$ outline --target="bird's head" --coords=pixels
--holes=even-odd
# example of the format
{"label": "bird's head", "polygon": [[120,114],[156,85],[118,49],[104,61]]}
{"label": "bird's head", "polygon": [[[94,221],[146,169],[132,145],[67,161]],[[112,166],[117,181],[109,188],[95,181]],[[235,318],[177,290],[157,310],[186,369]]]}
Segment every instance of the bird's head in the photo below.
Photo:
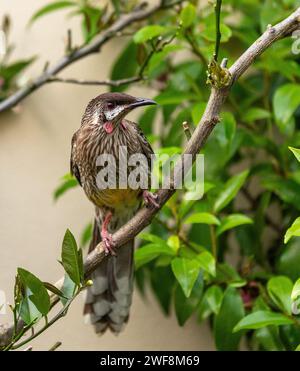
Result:
{"label": "bird's head", "polygon": [[134,109],[138,107],[150,105],[154,105],[157,103],[151,99],[143,98],[137,98],[127,94],[123,93],[105,93],[100,95],[94,99],[90,102],[87,108],[86,114],[93,123],[97,125],[102,125],[103,129],[109,134],[113,132],[115,128],[119,125],[124,117],[130,112]]}

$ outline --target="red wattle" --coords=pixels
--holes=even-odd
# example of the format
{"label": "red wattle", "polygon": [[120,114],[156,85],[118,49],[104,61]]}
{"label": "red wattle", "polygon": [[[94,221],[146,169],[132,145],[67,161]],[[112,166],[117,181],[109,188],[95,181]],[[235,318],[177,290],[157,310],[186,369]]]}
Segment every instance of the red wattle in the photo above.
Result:
{"label": "red wattle", "polygon": [[110,134],[112,133],[114,128],[112,123],[110,122],[106,122],[103,126],[105,131],[109,134]]}

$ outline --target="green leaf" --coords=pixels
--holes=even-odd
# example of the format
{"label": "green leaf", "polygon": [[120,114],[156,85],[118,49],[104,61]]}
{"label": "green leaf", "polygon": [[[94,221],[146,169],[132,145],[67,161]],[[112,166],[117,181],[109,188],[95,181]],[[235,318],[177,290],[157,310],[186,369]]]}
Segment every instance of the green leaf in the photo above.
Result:
{"label": "green leaf", "polygon": [[291,227],[286,231],[284,238],[284,243],[286,243],[294,236],[300,236],[300,217],[298,217],[293,223]]}
{"label": "green leaf", "polygon": [[217,268],[217,281],[222,281],[226,282],[229,286],[234,287],[241,287],[243,286],[248,282],[244,280],[246,279],[242,279],[236,270],[232,267],[226,263],[218,263]]}
{"label": "green leaf", "polygon": [[[168,315],[170,312],[170,308],[176,282],[173,274],[170,267],[156,267],[153,269],[151,269],[151,286],[153,290],[154,294],[165,314]],[[139,272],[143,271],[143,269],[138,271]]]}
{"label": "green leaf", "polygon": [[158,244],[166,245],[166,244],[165,240],[153,234],[145,232],[143,232],[138,235],[142,240],[148,241],[153,243]]}
{"label": "green leaf", "polygon": [[9,87],[10,84],[12,80],[13,80],[26,68],[36,59],[34,57],[29,59],[24,60],[20,60],[16,62],[4,67],[0,65],[0,75],[4,80],[4,87]]}
{"label": "green leaf", "polygon": [[[280,331],[280,337],[285,346],[285,350],[289,351],[293,351],[300,342],[300,331],[299,327],[295,324],[294,320],[293,324],[287,325],[285,325],[277,329]],[[298,313],[299,308],[295,307],[295,311]],[[300,303],[295,303],[298,304]]]}
{"label": "green leaf", "polygon": [[60,291],[57,287],[52,284],[48,282],[43,282],[44,287],[49,291],[60,297],[64,297],[64,296],[61,290]]}
{"label": "green leaf", "polygon": [[180,285],[178,285],[175,291],[174,301],[175,307],[175,311],[178,322],[180,326],[183,326],[188,319],[189,319],[196,309],[199,304],[202,297],[204,284],[203,279],[200,273],[195,283],[189,298],[186,297]]}
{"label": "green leaf", "polygon": [[278,261],[276,267],[276,273],[289,277],[292,281],[296,281],[300,276],[300,252],[298,239],[295,239],[288,243],[288,245],[282,251],[281,255],[279,256]]}
{"label": "green leaf", "polygon": [[255,331],[255,338],[259,343],[263,350],[268,351],[281,351],[286,350],[280,338],[279,332],[279,328],[274,326],[266,326],[268,327],[263,327]]}
{"label": "green leaf", "polygon": [[65,273],[63,285],[61,289],[61,291],[63,295],[63,297],[60,297],[60,299],[63,305],[65,305],[69,299],[73,298],[76,289],[76,285],[72,279],[71,281],[71,279],[67,273]]}
{"label": "green leaf", "polygon": [[292,205],[300,211],[300,201],[299,184],[292,179],[288,179],[282,178],[280,176],[273,174],[274,175],[266,176],[262,177],[262,185],[267,189],[271,191],[277,195],[284,202]]}
{"label": "green leaf", "polygon": [[77,248],[77,244],[75,238],[68,228],[63,239],[61,256],[62,260],[62,264],[66,272],[72,280],[77,286],[80,286],[82,279],[82,270],[80,260],[79,252]]}
{"label": "green leaf", "polygon": [[82,24],[82,30],[84,38],[85,43],[89,43],[97,34],[101,29],[101,17],[103,14],[101,9],[92,6],[86,5],[83,6],[79,8],[81,9],[77,12],[83,17]]}
{"label": "green leaf", "polygon": [[64,8],[76,6],[77,5],[76,2],[72,1],[57,1],[52,3],[51,3],[41,8],[31,17],[30,22],[31,24],[39,18],[47,14]]}
{"label": "green leaf", "polygon": [[[112,65],[112,70],[110,76],[112,80],[116,80],[130,77],[135,75],[138,68],[137,58],[134,57],[137,55],[137,45],[131,41],[122,51],[118,57]],[[125,90],[129,85],[123,85],[118,87],[112,87],[111,90],[113,92],[121,92]]]}
{"label": "green leaf", "polygon": [[218,212],[222,210],[224,207],[228,205],[230,201],[234,198],[240,189],[243,185],[249,173],[248,169],[234,176],[226,182],[224,188],[217,198],[214,204],[214,212]]}
{"label": "green leaf", "polygon": [[251,123],[255,121],[260,120],[266,119],[271,117],[271,116],[270,112],[264,109],[260,108],[250,108],[250,109],[246,111],[246,112],[243,116],[243,120],[248,123]]}
{"label": "green leaf", "polygon": [[216,231],[217,235],[219,235],[230,229],[234,228],[241,225],[247,224],[251,224],[253,223],[252,219],[244,215],[240,214],[232,214],[226,217],[225,217],[221,220],[221,224],[218,226]]}
{"label": "green leaf", "polygon": [[20,316],[22,319],[27,325],[31,324],[41,317],[41,314],[33,303],[30,299],[32,295],[32,293],[29,288],[26,287],[25,290],[24,295],[21,301],[19,312]]}
{"label": "green leaf", "polygon": [[250,314],[245,317],[235,326],[233,330],[235,333],[241,330],[252,329],[257,329],[262,328],[266,326],[273,325],[277,326],[291,324],[294,322],[292,320],[279,313],[275,313],[270,311],[257,311]]}
{"label": "green leaf", "polygon": [[[165,65],[167,57],[168,58],[169,58],[171,53],[174,53],[178,51],[183,49],[183,46],[179,45],[170,45],[172,44],[165,46],[161,51],[157,51],[151,58],[149,64],[149,74],[150,74],[154,71],[155,73],[155,68],[159,67],[157,66]],[[143,46],[145,45],[143,44],[139,44]]]}
{"label": "green leaf", "polygon": [[297,160],[300,162],[300,149],[299,149],[292,147],[288,147],[293,153]]}
{"label": "green leaf", "polygon": [[293,301],[297,300],[300,295],[300,278],[299,278],[294,285],[292,290],[291,297],[291,298]]}
{"label": "green leaf", "polygon": [[82,249],[92,238],[93,232],[93,225],[92,223],[88,223],[85,227],[81,234],[80,241],[80,245]]}
{"label": "green leaf", "polygon": [[138,31],[135,34],[133,38],[134,42],[137,43],[141,43],[145,42],[154,38],[163,35],[167,31],[169,30],[165,27],[158,25],[149,25],[142,28]]}
{"label": "green leaf", "polygon": [[70,189],[78,186],[78,182],[77,179],[70,174],[68,173],[62,177],[62,183],[55,189],[53,197],[56,202],[66,191]]}
{"label": "green leaf", "polygon": [[209,287],[205,293],[203,300],[206,300],[208,305],[213,313],[218,314],[221,307],[222,302],[223,298],[223,292],[221,288],[218,286],[214,285],[210,287]]}
{"label": "green leaf", "polygon": [[81,248],[79,248],[77,254],[78,252],[77,256],[77,260],[79,269],[80,280],[81,284],[84,280],[84,268],[83,257],[83,253]]}
{"label": "green leaf", "polygon": [[212,310],[209,305],[205,297],[205,293],[199,305],[198,314],[197,312],[198,322],[200,323],[207,319],[207,318],[213,314]]}
{"label": "green leaf", "polygon": [[158,257],[155,263],[155,266],[158,267],[165,267],[170,265],[172,260],[173,260],[173,256],[166,255],[162,255]]}
{"label": "green leaf", "polygon": [[205,110],[206,106],[206,102],[202,102],[195,104],[192,109],[192,118],[194,125],[198,125],[203,114]]}
{"label": "green leaf", "polygon": [[187,188],[186,192],[184,193],[183,200],[179,207],[179,212],[178,217],[182,218],[189,212],[193,204],[198,200],[202,198],[204,194],[208,193],[209,191],[215,187],[215,185],[211,183],[207,182],[204,182],[204,187],[200,186],[199,188],[199,184],[195,183],[191,185],[186,184],[186,188]]}
{"label": "green leaf", "polygon": [[216,346],[217,350],[230,351],[237,350],[242,334],[232,334],[233,329],[237,324],[244,316],[244,309],[242,300],[239,293],[236,289],[232,287],[228,287],[225,292],[219,313],[215,316],[214,327],[214,334]]}
{"label": "green leaf", "polygon": [[283,311],[288,314],[291,314],[291,295],[293,287],[292,281],[287,277],[283,276],[276,276],[278,277],[273,277],[268,281],[267,286],[268,293],[272,300],[277,306],[277,307]]}
{"label": "green leaf", "polygon": [[136,269],[138,269],[145,264],[156,258],[160,255],[164,255],[175,256],[175,253],[173,249],[171,249],[164,241],[164,244],[159,243],[146,244],[148,245],[143,246],[136,250],[134,255],[135,261],[135,265]]}
{"label": "green leaf", "polygon": [[291,60],[283,59],[283,57],[279,55],[275,55],[276,50],[271,51],[271,48],[257,64],[257,67],[260,67],[265,70],[269,73],[278,73],[285,77],[293,82],[300,76],[300,68],[299,64],[295,61]]}
{"label": "green leaf", "polygon": [[196,10],[195,6],[190,3],[183,8],[180,14],[180,20],[182,24],[183,27],[186,28],[190,27],[194,22],[196,18]]}
{"label": "green leaf", "polygon": [[277,121],[283,124],[287,124],[291,118],[294,112],[300,104],[300,86],[297,84],[285,84],[276,90],[273,99],[273,104],[275,117]]}
{"label": "green leaf", "polygon": [[197,258],[196,258],[200,265],[200,267],[210,274],[214,277],[216,276],[216,264],[215,259],[212,254],[207,251],[205,251],[198,255],[197,254]]}
{"label": "green leaf", "polygon": [[[206,28],[202,31],[201,36],[207,40],[213,42],[215,41],[216,29],[215,22],[210,23],[206,25]],[[228,26],[223,23],[221,24],[220,25],[220,29],[222,37],[221,38],[221,43],[225,43],[226,42],[230,39],[232,35],[232,31],[231,30]]]}
{"label": "green leaf", "polygon": [[199,213],[195,213],[191,215],[185,220],[184,224],[204,224],[215,225],[219,225],[220,223],[219,219],[217,218],[212,214],[205,212],[201,212]]}
{"label": "green leaf", "polygon": [[172,235],[168,238],[167,243],[167,245],[176,253],[177,253],[180,247],[180,241],[178,236],[176,235]]}
{"label": "green leaf", "polygon": [[183,92],[174,91],[166,90],[155,97],[154,99],[158,104],[163,106],[166,105],[173,105],[182,104],[183,101],[188,100],[195,100],[197,96],[195,94]]}
{"label": "green leaf", "polygon": [[32,294],[29,298],[31,302],[35,305],[37,309],[42,315],[46,316],[50,309],[50,298],[46,288],[40,280],[34,275],[30,272],[22,268],[18,268],[18,274],[23,285],[29,289]]}
{"label": "green leaf", "polygon": [[224,146],[232,145],[236,132],[236,121],[234,115],[230,112],[223,112],[221,116],[221,125],[223,126],[224,132],[224,140],[222,144],[226,145]]}
{"label": "green leaf", "polygon": [[152,129],[153,125],[157,112],[157,110],[153,109],[151,107],[147,109],[146,109],[143,114],[139,117],[138,122],[139,122],[141,127],[143,130],[144,134],[148,135],[152,135]]}
{"label": "green leaf", "polygon": [[172,261],[171,265],[173,272],[183,291],[186,297],[189,297],[191,293],[193,287],[199,274],[200,266],[198,259],[175,258]]}

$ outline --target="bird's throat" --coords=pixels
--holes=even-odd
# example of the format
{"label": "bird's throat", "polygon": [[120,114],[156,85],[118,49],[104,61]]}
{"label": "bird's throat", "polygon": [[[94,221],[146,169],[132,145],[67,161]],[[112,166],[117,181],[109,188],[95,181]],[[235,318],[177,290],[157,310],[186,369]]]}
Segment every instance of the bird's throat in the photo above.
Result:
{"label": "bird's throat", "polygon": [[114,126],[112,122],[109,121],[107,122],[103,125],[103,127],[106,132],[106,133],[111,134],[113,132],[114,128]]}

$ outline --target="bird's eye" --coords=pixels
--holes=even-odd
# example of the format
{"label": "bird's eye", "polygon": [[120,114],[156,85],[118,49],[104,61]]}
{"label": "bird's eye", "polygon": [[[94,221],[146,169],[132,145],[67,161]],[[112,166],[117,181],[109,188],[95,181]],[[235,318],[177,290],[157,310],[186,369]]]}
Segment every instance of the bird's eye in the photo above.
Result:
{"label": "bird's eye", "polygon": [[112,102],[108,102],[107,104],[107,108],[109,109],[113,109],[115,106],[116,105]]}

